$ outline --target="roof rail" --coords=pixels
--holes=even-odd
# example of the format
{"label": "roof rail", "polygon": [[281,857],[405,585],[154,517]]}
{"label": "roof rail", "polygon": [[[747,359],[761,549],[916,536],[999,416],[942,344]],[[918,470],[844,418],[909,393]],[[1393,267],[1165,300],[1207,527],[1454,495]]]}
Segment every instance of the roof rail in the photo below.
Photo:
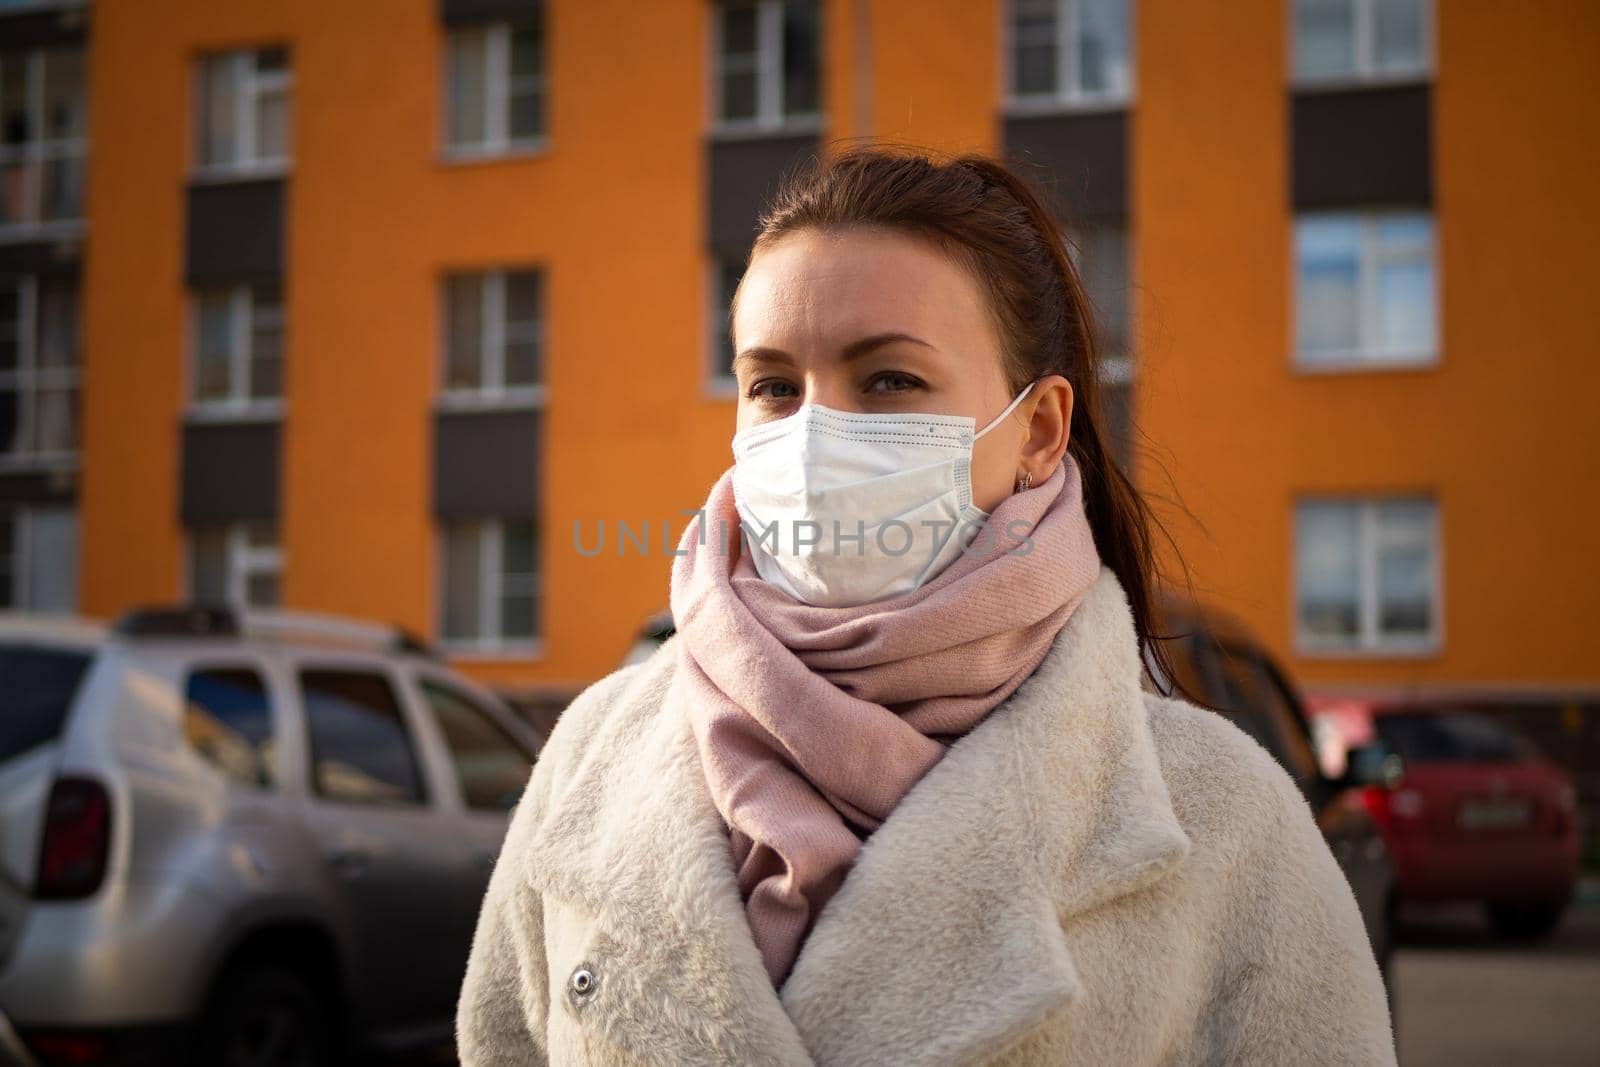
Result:
{"label": "roof rail", "polygon": [[437,651],[424,640],[401,626],[372,622],[346,616],[294,610],[243,608],[200,604],[142,608],[123,613],[112,629],[129,637],[248,637],[276,641],[298,641],[360,649],[423,655],[437,658]]}
{"label": "roof rail", "polygon": [[238,636],[237,618],[233,610],[227,606],[205,604],[142,607],[129,610],[118,617],[111,627],[114,632],[125,636],[146,637],[189,636]]}
{"label": "roof rail", "polygon": [[269,639],[320,642],[433,656],[435,652],[424,640],[399,625],[373,622],[335,614],[279,609],[247,609],[240,613],[241,627],[245,634]]}

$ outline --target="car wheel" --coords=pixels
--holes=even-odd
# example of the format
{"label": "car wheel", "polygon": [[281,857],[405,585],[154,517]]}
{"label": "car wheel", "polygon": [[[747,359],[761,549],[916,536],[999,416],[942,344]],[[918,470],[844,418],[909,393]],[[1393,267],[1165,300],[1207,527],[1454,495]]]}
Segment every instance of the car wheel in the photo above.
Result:
{"label": "car wheel", "polygon": [[1491,927],[1500,940],[1526,943],[1540,940],[1550,935],[1560,922],[1566,906],[1566,900],[1551,901],[1490,901],[1487,906]]}
{"label": "car wheel", "polygon": [[207,1067],[330,1067],[334,1062],[327,1018],[312,988],[293,971],[273,964],[246,967],[227,976],[218,988],[198,1032],[193,1063]]}

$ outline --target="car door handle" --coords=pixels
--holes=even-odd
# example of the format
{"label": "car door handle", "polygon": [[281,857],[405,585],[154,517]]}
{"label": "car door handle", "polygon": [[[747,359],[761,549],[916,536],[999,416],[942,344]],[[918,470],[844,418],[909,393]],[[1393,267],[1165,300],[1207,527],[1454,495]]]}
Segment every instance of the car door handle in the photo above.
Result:
{"label": "car door handle", "polygon": [[344,849],[333,852],[329,858],[329,864],[340,877],[352,880],[362,877],[368,869],[370,857],[366,852],[354,849]]}

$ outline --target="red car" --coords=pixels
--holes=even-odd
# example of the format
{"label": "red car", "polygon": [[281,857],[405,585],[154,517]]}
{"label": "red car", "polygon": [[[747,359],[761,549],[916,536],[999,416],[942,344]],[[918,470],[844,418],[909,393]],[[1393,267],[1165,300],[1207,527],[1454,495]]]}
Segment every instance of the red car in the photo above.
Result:
{"label": "red car", "polygon": [[1344,749],[1380,743],[1404,768],[1394,789],[1375,793],[1377,819],[1391,853],[1400,897],[1407,901],[1479,900],[1485,903],[1492,927],[1501,938],[1525,940],[1543,937],[1556,927],[1572,895],[1578,870],[1576,795],[1569,777],[1527,740],[1488,713],[1463,706],[1390,705],[1361,701],[1324,699],[1310,701],[1325,767],[1340,763]]}

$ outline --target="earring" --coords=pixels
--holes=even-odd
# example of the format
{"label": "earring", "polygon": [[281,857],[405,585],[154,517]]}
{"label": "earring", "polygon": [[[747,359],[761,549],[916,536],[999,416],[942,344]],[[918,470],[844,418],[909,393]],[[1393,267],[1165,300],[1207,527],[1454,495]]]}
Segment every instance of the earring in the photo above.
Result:
{"label": "earring", "polygon": [[1025,470],[1015,483],[1015,492],[1021,492],[1028,490],[1031,486],[1031,472]]}

